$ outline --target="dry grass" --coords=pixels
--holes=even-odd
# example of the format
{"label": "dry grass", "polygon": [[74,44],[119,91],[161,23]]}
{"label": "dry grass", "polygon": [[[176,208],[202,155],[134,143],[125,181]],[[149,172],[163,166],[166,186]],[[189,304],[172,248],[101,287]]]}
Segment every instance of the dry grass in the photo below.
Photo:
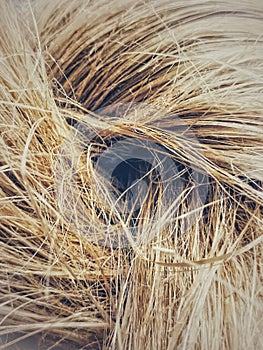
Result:
{"label": "dry grass", "polygon": [[[0,349],[21,349],[24,338],[31,338],[34,349],[61,349],[256,349],[262,349],[262,217],[263,81],[263,6],[260,0],[238,2],[234,0],[214,1],[72,1],[29,1],[22,7],[11,1],[3,0],[0,4],[1,153],[0,166],[0,246]],[[159,205],[158,217],[152,218],[153,205],[147,200],[142,211],[144,219],[137,228],[136,239],[127,219],[112,203],[93,168],[90,158],[95,150],[80,152],[78,142],[71,136],[76,122],[103,137],[135,137],[161,144],[165,154],[209,177],[208,200],[200,205],[204,213],[182,234],[182,220],[191,216],[186,192],[179,198],[180,210],[187,214],[178,218],[178,205]],[[68,162],[59,167],[59,160],[65,149],[79,155],[75,170],[79,186],[64,187],[72,196],[60,205],[58,198],[58,178],[72,176],[72,163]],[[104,243],[109,232],[116,241]]]}

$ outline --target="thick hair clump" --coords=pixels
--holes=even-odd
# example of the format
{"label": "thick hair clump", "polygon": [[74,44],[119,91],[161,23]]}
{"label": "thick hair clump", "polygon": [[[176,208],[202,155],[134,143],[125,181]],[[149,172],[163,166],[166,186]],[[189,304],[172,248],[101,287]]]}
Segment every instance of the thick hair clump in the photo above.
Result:
{"label": "thick hair clump", "polygon": [[0,228],[0,349],[26,348],[53,349],[221,349],[262,349],[262,216],[263,84],[263,5],[260,0],[246,1],[226,0],[222,1],[180,0],[123,1],[37,0],[20,3],[4,0],[0,4],[1,157],[0,164],[1,197]]}

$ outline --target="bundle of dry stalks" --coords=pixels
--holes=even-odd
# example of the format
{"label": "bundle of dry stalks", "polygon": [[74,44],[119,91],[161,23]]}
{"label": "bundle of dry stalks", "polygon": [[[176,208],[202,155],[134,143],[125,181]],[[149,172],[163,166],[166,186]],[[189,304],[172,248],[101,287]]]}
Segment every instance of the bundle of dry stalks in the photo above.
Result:
{"label": "bundle of dry stalks", "polygon": [[[0,349],[214,349],[262,349],[262,247],[263,51],[263,5],[261,0],[245,1],[229,0],[99,1],[39,0],[22,2],[2,0],[0,4],[1,96],[1,142],[0,179],[1,183],[0,242]],[[155,187],[149,187],[139,209],[129,207],[122,192],[114,196],[96,164],[105,150],[113,147],[111,155],[114,160],[122,146],[114,147],[114,143],[126,141],[128,149],[134,149],[136,140],[136,149],[154,154],[153,159],[163,157],[181,171],[177,174],[184,186],[177,195],[170,188],[170,182],[164,186],[159,173],[155,172]],[[165,189],[173,196],[172,202],[164,196]],[[204,182],[193,181],[193,173]],[[146,173],[148,184],[154,181]]]}

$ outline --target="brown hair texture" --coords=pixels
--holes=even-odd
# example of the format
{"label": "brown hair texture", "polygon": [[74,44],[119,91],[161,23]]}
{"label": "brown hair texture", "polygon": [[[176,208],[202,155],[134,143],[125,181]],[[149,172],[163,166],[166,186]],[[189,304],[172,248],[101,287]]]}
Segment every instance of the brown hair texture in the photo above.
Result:
{"label": "brown hair texture", "polygon": [[57,349],[123,349],[127,350],[262,349],[262,291],[263,163],[263,4],[261,0],[240,1],[234,0],[126,0],[74,0],[32,0],[24,1],[0,0],[0,78],[1,86],[0,109],[1,146],[0,161],[0,349]]}

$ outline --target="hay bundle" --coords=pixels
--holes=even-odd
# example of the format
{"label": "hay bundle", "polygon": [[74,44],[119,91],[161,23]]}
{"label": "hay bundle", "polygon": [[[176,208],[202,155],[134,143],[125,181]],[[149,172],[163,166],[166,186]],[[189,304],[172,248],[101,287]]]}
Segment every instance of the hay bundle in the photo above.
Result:
{"label": "hay bundle", "polygon": [[[260,0],[240,3],[234,0],[216,1],[110,1],[36,1],[21,6],[10,1],[1,1],[1,216],[0,349],[19,347],[47,349],[233,349],[262,348],[261,328],[262,308],[262,215],[263,79],[262,5]],[[109,158],[116,166],[122,164],[125,153],[124,163],[129,166],[127,178],[107,173]],[[147,183],[146,193],[140,185],[133,198],[127,192],[135,188],[129,177],[136,168],[135,184]]]}

